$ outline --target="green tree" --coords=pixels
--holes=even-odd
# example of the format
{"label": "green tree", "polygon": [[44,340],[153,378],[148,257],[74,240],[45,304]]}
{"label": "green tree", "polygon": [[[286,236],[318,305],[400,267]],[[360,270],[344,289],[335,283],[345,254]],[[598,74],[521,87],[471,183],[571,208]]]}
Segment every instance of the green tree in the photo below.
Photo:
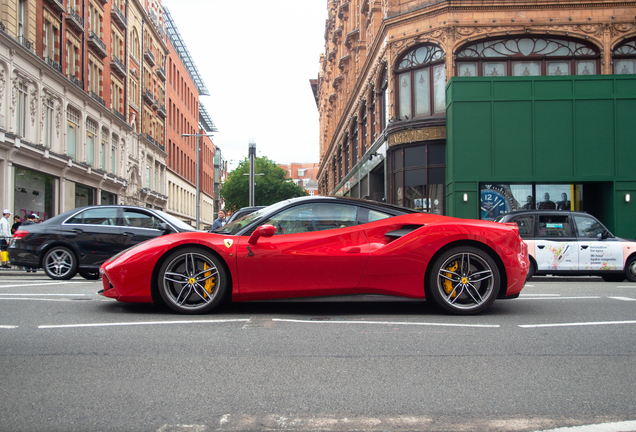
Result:
{"label": "green tree", "polygon": [[[255,174],[264,174],[255,177],[254,205],[267,206],[286,199],[308,195],[304,189],[285,177],[285,171],[266,157],[256,157],[255,162]],[[228,176],[221,188],[219,194],[223,199],[226,211],[232,212],[249,205],[249,161],[246,157]]]}

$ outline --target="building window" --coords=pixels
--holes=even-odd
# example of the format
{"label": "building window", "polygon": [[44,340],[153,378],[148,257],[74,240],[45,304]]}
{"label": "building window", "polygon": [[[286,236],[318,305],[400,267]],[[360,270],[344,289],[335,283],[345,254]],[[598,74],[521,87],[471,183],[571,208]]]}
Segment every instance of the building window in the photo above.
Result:
{"label": "building window", "polygon": [[133,28],[132,35],[132,54],[133,58],[139,62],[141,58],[140,51],[140,42],[138,34],[136,28]]}
{"label": "building window", "polygon": [[106,170],[106,158],[107,148],[108,134],[109,136],[108,130],[103,128],[101,132],[100,158],[100,169],[105,170]]}
{"label": "building window", "polygon": [[95,166],[95,142],[97,130],[97,123],[91,119],[87,117],[86,124],[86,148],[85,159],[87,164],[91,166]]}
{"label": "building window", "polygon": [[631,40],[618,45],[613,52],[613,74],[636,74],[636,40]]}
{"label": "building window", "polygon": [[388,68],[385,66],[382,76],[380,90],[378,95],[380,100],[379,100],[381,112],[380,113],[380,131],[384,130],[388,124],[389,116],[389,109],[388,86]]}
{"label": "building window", "polygon": [[100,65],[92,59],[89,59],[88,77],[89,83],[89,89],[94,96],[101,96],[102,78]]}
{"label": "building window", "polygon": [[118,140],[117,136],[113,134],[111,140],[111,153],[110,155],[111,159],[111,163],[110,172],[114,174],[116,174],[116,152],[118,141]]}
{"label": "building window", "polygon": [[58,63],[58,50],[56,44],[58,40],[58,33],[59,23],[54,24],[50,21],[48,19],[44,19],[43,30],[43,56],[46,62],[47,61],[49,65],[59,68],[60,73],[61,69]]}
{"label": "building window", "polygon": [[401,57],[396,67],[397,78],[398,116],[403,119],[416,118],[445,113],[445,93],[446,75],[444,59],[444,51],[436,45],[426,44],[415,48]]}
{"label": "building window", "polygon": [[150,167],[148,164],[146,167],[146,187],[149,188],[150,188],[150,181],[151,177],[150,172]]}
{"label": "building window", "polygon": [[49,98],[45,98],[44,103],[44,143],[45,147],[51,148],[53,139],[54,117],[54,102]]}
{"label": "building window", "polygon": [[445,186],[445,145],[441,143],[426,144],[395,149],[389,156],[389,178],[391,194],[391,203],[435,214],[444,214]]}
{"label": "building window", "polygon": [[457,50],[457,76],[549,76],[572,75],[594,75],[598,73],[598,63],[600,56],[597,50],[591,45],[580,42],[555,38],[523,37],[519,38],[498,39],[466,45]]}
{"label": "building window", "polygon": [[80,121],[80,117],[79,112],[72,108],[68,106],[67,113],[67,140],[66,153],[70,158],[75,160],[77,156],[77,140]]}
{"label": "building window", "polygon": [[23,137],[27,136],[26,135],[27,114],[28,92],[28,86],[21,81],[18,86],[18,90],[17,113],[17,134]]}

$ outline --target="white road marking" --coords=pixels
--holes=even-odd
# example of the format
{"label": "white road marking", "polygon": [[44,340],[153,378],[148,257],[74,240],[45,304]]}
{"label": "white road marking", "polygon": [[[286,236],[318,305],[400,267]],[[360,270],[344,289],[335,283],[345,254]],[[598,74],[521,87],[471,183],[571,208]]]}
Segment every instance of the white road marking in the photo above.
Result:
{"label": "white road marking", "polygon": [[62,325],[43,325],[37,327],[40,329],[70,328],[100,327],[121,326],[151,325],[176,324],[190,324],[213,323],[242,322],[250,321],[248,319],[230,319],[226,320],[199,320],[177,321],[165,321],[143,322],[131,322],[109,323],[76,324]]}
{"label": "white road marking", "polygon": [[530,325],[519,325],[519,327],[524,328],[538,328],[557,327],[580,326],[612,325],[631,324],[636,324],[636,321],[607,321],[605,322],[590,322],[568,323],[542,324]]}
{"label": "white road marking", "polygon": [[501,325],[460,324],[446,323],[434,323],[412,322],[401,322],[379,321],[344,321],[340,320],[336,321],[316,321],[306,320],[284,319],[272,319],[272,321],[281,322],[301,323],[324,324],[359,324],[394,325],[428,326],[437,326],[460,327],[494,328],[499,328]]}
{"label": "white road marking", "polygon": [[18,328],[18,326],[4,325],[0,325],[0,329],[13,329]]}
{"label": "white road marking", "polygon": [[[38,287],[48,285],[52,285],[73,284],[84,284],[88,282],[47,282],[45,283],[38,283],[37,285]],[[34,287],[33,283],[28,283],[30,284],[24,284],[4,285],[0,285],[0,288],[5,288],[26,287]]]}
{"label": "white road marking", "polygon": [[632,285],[630,286],[618,286],[615,288],[629,288],[633,289],[636,288],[636,285]]}
{"label": "white road marking", "polygon": [[520,297],[559,297],[562,295],[560,294],[520,294]]}
{"label": "white road marking", "polygon": [[546,430],[536,431],[534,432],[628,432],[636,430],[636,421],[622,421],[624,422],[605,423],[571,427],[564,427]]}
{"label": "white road marking", "polygon": [[602,297],[600,296],[589,296],[567,297],[562,297],[558,296],[560,297],[528,297],[518,298],[515,300],[562,300],[583,299],[598,299]]}
{"label": "white road marking", "polygon": [[40,293],[42,294],[34,293],[0,293],[0,298],[2,298],[2,296],[31,296],[35,297],[44,296],[85,296],[90,295],[92,294],[78,293],[70,293],[66,294],[62,293]]}
{"label": "white road marking", "polygon": [[35,298],[13,297],[0,297],[0,300],[11,300],[32,301],[40,301],[61,302],[69,302],[74,300],[70,298],[59,299],[55,299]]}
{"label": "white road marking", "polygon": [[626,301],[636,301],[636,299],[627,297],[613,296],[611,296],[607,298],[609,298],[617,300]]}

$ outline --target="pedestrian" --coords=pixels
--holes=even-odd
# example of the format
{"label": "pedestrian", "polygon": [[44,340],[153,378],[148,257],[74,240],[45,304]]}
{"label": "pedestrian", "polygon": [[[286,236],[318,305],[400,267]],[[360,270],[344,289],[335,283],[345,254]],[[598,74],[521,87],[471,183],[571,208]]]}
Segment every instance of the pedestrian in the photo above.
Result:
{"label": "pedestrian", "polygon": [[22,218],[21,220],[20,216],[16,215],[15,217],[14,215],[14,223],[11,228],[11,231],[12,235],[15,233],[21,224],[22,222]]}
{"label": "pedestrian", "polygon": [[212,228],[211,230],[213,231],[225,225],[226,223],[226,219],[224,210],[219,210],[218,214],[218,218],[213,222]]}
{"label": "pedestrian", "polygon": [[36,214],[33,213],[26,216],[26,220],[22,223],[22,226],[26,226],[34,224],[38,224],[37,219],[38,218]]}
{"label": "pedestrian", "polygon": [[0,242],[1,268],[7,269],[11,267],[9,267],[9,259],[7,250],[9,242],[12,236],[10,228],[9,216],[10,218],[11,214],[10,209],[5,209],[3,212],[3,216],[0,220]]}

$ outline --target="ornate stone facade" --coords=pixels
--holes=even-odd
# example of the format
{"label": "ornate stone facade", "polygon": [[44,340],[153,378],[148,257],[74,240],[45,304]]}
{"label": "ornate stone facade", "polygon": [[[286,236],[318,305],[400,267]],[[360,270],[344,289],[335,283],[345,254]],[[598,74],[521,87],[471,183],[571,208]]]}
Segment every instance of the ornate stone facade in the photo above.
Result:
{"label": "ornate stone facade", "polygon": [[[407,93],[400,93],[398,78],[401,62],[407,53],[422,46],[437,46],[443,53],[430,62],[439,65],[438,71],[445,70],[445,82],[457,74],[458,64],[469,64],[468,73],[484,75],[486,66],[483,53],[471,63],[465,48],[479,45],[483,51],[491,42],[513,40],[518,48],[491,55],[490,60],[499,58],[508,75],[518,73],[511,63],[529,58],[523,49],[532,42],[531,55],[537,74],[559,74],[559,65],[548,61],[554,56],[571,66],[569,74],[582,74],[584,66],[593,65],[595,74],[616,74],[614,62],[622,54],[629,58],[628,50],[616,50],[636,38],[636,2],[598,1],[471,1],[437,2],[426,0],[328,0],[329,13],[325,31],[325,55],[321,57],[317,95],[320,118],[320,171],[318,175],[319,187],[322,194],[347,193],[354,190],[369,170],[384,171],[384,192],[377,191],[376,198],[396,201],[389,191],[389,169],[382,170],[374,156],[386,156],[393,133],[405,137],[405,131],[427,128],[445,128],[445,113],[433,110],[437,102],[444,103],[443,91],[439,94],[440,100],[431,102],[432,111],[420,116],[413,101],[414,117],[401,112],[400,103],[407,104]],[[549,45],[554,41],[564,52],[541,53],[538,44]],[[587,64],[573,62],[580,55],[587,55]],[[370,195],[365,192],[359,190],[358,196]],[[583,46],[586,52],[575,51]],[[628,63],[621,70],[629,70]]]}

